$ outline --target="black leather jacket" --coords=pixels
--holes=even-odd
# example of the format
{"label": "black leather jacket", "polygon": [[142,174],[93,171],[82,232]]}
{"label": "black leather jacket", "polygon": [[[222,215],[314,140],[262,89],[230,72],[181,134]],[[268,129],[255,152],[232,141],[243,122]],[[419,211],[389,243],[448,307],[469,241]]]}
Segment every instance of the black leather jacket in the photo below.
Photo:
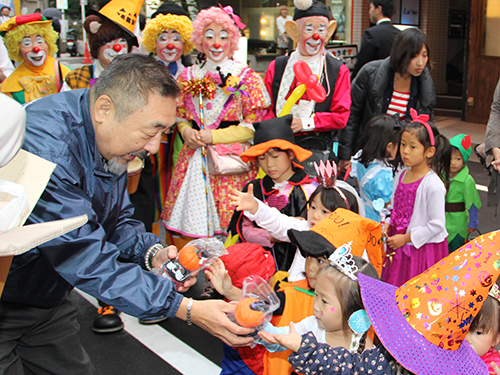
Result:
{"label": "black leather jacket", "polygon": [[[373,116],[387,111],[393,92],[394,72],[390,66],[390,57],[383,60],[372,61],[363,66],[351,85],[351,95],[352,103],[350,116],[346,127],[339,132],[339,159],[348,160],[355,154],[366,124]],[[415,108],[419,114],[424,113],[430,115],[430,121],[434,120],[434,110],[436,99],[433,82],[429,72],[426,68],[419,77],[412,77],[410,92],[410,97],[407,109],[406,119],[410,119],[409,108]]]}

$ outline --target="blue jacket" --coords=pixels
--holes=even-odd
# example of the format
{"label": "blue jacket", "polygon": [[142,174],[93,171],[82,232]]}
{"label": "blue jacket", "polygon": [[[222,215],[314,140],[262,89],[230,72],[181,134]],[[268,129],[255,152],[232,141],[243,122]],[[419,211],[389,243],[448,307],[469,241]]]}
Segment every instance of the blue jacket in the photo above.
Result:
{"label": "blue jacket", "polygon": [[88,223],[80,228],[46,243],[22,255],[14,257],[1,300],[40,307],[51,307],[57,305],[74,286],[129,314],[142,318],[157,316],[174,316],[183,297],[176,292],[173,282],[145,271],[144,254],[154,244],[159,243],[158,237],[146,232],[142,223],[130,218],[134,210],[126,191],[127,178],[125,173],[119,176],[106,172],[96,144],[94,128],[91,120],[88,88],[50,95],[27,105],[25,150],[58,164],[44,193],[28,219],[27,224],[43,222],[88,214]]}

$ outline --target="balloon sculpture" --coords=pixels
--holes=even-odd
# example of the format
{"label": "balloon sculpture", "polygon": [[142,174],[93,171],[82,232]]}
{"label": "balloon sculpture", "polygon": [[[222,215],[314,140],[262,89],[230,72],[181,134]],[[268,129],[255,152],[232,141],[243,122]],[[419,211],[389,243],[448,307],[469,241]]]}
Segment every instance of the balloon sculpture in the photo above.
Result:
{"label": "balloon sculpture", "polygon": [[318,75],[312,74],[312,70],[305,61],[300,60],[295,62],[293,69],[296,77],[300,85],[295,88],[285,104],[279,115],[281,117],[289,114],[292,108],[303,95],[306,92],[313,101],[320,103],[326,99],[326,92],[323,86],[320,84]]}

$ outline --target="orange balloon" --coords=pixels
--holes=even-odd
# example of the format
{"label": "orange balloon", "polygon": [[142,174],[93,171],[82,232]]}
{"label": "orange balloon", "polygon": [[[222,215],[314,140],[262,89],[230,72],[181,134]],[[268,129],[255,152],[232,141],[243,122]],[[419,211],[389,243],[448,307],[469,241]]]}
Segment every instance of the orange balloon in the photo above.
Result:
{"label": "orange balloon", "polygon": [[178,255],[178,260],[181,265],[182,266],[186,269],[190,271],[193,271],[200,267],[199,260],[199,258],[197,254],[197,248],[193,246],[186,246],[181,249],[181,250]]}
{"label": "orange balloon", "polygon": [[237,323],[241,326],[247,328],[253,328],[258,326],[264,321],[265,317],[264,313],[260,311],[254,310],[251,308],[251,304],[259,300],[256,298],[247,297],[240,300],[236,306],[234,315]]}

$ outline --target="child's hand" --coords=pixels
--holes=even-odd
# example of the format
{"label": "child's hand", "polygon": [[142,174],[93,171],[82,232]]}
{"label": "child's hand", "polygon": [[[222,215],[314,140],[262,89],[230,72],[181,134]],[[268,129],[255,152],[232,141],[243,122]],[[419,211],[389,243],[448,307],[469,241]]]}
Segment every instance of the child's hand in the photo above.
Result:
{"label": "child's hand", "polygon": [[258,203],[255,199],[253,193],[253,184],[248,184],[248,193],[241,192],[231,187],[229,195],[230,200],[230,204],[236,206],[236,211],[249,211],[253,216],[258,210]]}
{"label": "child's hand", "polygon": [[228,296],[231,293],[233,286],[231,279],[227,271],[223,262],[218,258],[214,263],[205,269],[205,274],[210,280],[217,292],[229,299]]}
{"label": "child's hand", "polygon": [[495,372],[495,374],[500,375],[500,368],[496,363],[492,361],[491,364],[490,362],[492,368]]}
{"label": "child's hand", "polygon": [[474,228],[468,227],[468,233],[471,234],[475,231],[476,231],[477,228]]}
{"label": "child's hand", "polygon": [[296,352],[299,350],[302,339],[301,335],[298,334],[292,322],[289,326],[290,330],[290,334],[271,334],[265,331],[259,331],[258,334],[263,340],[272,344],[278,344],[285,347],[290,350]]}
{"label": "child's hand", "polygon": [[391,250],[396,250],[400,248],[406,244],[406,243],[411,242],[410,234],[398,234],[387,238],[387,243]]}

